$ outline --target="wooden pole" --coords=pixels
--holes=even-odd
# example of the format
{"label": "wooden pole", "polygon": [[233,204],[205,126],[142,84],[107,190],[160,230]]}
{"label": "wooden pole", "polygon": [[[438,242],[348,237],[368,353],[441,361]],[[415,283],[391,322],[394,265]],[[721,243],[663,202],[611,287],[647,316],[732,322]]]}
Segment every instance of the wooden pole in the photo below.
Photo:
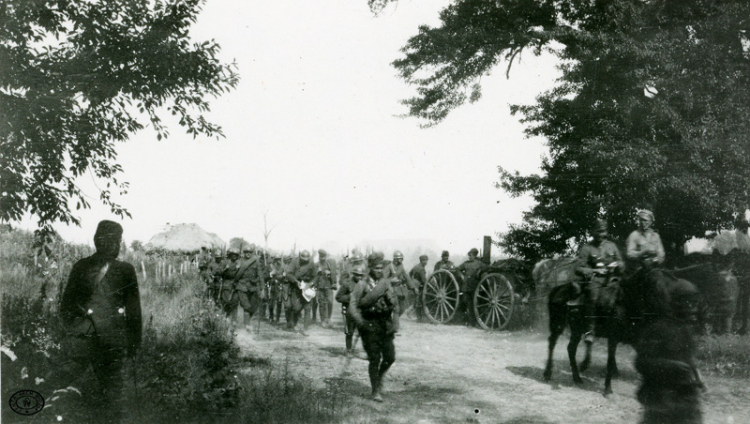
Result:
{"label": "wooden pole", "polygon": [[145,265],[143,261],[141,261],[141,268],[144,282],[147,278],[147,273],[146,275]]}

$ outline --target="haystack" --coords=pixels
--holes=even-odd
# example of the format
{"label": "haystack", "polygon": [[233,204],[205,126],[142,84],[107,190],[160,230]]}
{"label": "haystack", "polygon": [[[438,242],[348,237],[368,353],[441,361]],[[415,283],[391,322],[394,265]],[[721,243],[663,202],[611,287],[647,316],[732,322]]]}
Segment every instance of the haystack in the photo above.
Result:
{"label": "haystack", "polygon": [[168,251],[189,253],[199,251],[203,246],[210,249],[219,248],[223,248],[227,244],[215,234],[207,232],[195,223],[189,224],[181,224],[173,225],[165,231],[156,235],[151,238],[146,246],[147,249],[163,249]]}

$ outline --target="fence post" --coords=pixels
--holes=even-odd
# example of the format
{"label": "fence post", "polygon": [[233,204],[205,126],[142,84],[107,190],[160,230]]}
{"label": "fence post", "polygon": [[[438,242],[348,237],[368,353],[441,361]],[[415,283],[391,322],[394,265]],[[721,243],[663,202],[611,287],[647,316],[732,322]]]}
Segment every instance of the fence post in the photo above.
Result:
{"label": "fence post", "polygon": [[144,282],[147,278],[147,276],[144,263],[145,262],[141,261],[141,268],[143,276],[143,277]]}

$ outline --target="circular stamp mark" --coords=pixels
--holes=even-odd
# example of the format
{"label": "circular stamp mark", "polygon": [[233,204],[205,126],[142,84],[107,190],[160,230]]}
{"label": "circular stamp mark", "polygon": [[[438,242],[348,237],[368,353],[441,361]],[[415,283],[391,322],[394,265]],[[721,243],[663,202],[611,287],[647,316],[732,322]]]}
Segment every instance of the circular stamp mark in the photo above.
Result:
{"label": "circular stamp mark", "polygon": [[22,390],[15,393],[10,397],[9,406],[15,412],[20,415],[27,415],[25,416],[36,414],[43,409],[45,401],[41,394],[32,390]]}

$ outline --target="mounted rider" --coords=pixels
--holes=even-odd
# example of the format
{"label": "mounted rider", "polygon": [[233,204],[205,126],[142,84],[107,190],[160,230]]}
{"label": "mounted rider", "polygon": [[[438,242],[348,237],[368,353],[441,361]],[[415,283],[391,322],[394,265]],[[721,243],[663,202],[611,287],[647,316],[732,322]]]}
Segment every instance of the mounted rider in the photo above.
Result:
{"label": "mounted rider", "polygon": [[574,288],[581,291],[586,311],[587,327],[584,340],[589,344],[593,343],[596,318],[596,308],[601,288],[607,284],[611,276],[624,271],[625,265],[619,250],[615,244],[608,240],[607,221],[598,219],[592,231],[593,241],[582,248],[577,257],[578,262],[575,273],[583,277],[582,288],[574,284]]}
{"label": "mounted rider", "polygon": [[654,215],[650,210],[642,209],[637,212],[638,228],[630,234],[627,240],[626,256],[634,265],[634,270],[631,280],[642,288],[636,311],[643,313],[653,313],[658,306],[651,304],[656,295],[655,283],[648,278],[650,270],[664,263],[665,257],[665,251],[660,236],[652,228],[654,221]]}

